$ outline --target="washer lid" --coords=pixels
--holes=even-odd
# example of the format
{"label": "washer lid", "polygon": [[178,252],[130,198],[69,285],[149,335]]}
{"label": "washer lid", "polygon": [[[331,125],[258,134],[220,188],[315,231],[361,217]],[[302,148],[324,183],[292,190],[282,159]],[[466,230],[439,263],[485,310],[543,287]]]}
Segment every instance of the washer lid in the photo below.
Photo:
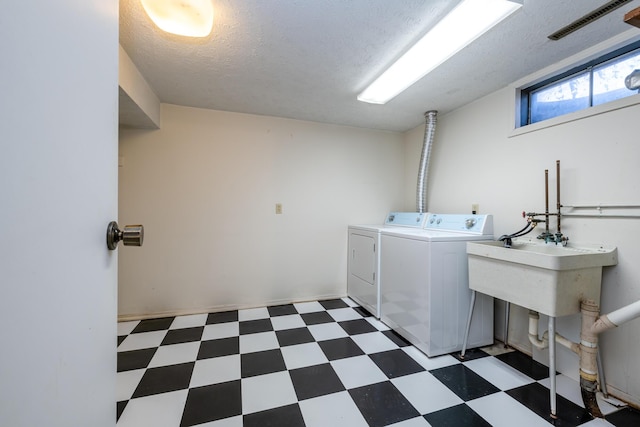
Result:
{"label": "washer lid", "polygon": [[381,230],[381,235],[399,238],[436,242],[442,241],[443,242],[489,240],[493,240],[493,235],[487,235],[466,233],[419,229],[399,228],[388,228]]}

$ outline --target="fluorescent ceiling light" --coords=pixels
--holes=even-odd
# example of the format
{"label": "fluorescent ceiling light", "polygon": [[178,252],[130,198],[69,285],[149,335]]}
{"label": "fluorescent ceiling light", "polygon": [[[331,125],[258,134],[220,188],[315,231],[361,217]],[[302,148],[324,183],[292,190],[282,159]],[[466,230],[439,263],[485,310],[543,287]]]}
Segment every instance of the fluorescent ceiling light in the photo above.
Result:
{"label": "fluorescent ceiling light", "polygon": [[191,37],[206,37],[211,33],[213,22],[214,13],[211,0],[140,0],[147,14],[160,29],[166,32],[179,35]]}
{"label": "fluorescent ceiling light", "polygon": [[439,22],[423,37],[357,97],[358,100],[369,103],[384,104],[427,74],[501,21],[523,5],[515,2],[504,0],[464,0]]}

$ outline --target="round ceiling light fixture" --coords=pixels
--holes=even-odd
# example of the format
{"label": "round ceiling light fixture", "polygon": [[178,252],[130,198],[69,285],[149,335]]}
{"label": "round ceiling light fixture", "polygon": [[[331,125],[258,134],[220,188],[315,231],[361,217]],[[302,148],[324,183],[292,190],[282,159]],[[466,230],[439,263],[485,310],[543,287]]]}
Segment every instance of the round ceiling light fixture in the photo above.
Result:
{"label": "round ceiling light fixture", "polygon": [[211,33],[214,15],[213,6],[211,0],[140,0],[143,6],[145,11],[154,23],[162,30],[169,33],[190,37],[206,37]]}

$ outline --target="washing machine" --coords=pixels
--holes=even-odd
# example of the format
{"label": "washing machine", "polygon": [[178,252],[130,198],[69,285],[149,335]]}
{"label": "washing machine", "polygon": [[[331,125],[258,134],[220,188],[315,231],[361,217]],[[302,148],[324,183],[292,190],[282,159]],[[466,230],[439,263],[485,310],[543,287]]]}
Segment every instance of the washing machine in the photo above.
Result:
{"label": "washing machine", "polygon": [[380,240],[381,230],[388,229],[406,228],[419,230],[424,227],[428,214],[412,212],[392,212],[387,215],[383,224],[371,225],[352,225],[348,227],[348,262],[347,295],[377,318],[380,319],[380,257],[381,249]]}
{"label": "washing machine", "polygon": [[[493,240],[493,223],[491,215],[429,214],[423,229],[383,228],[380,232],[380,244],[384,249],[380,255],[380,308],[382,321],[430,357],[458,351],[462,348],[471,300],[471,291],[468,285],[468,265],[466,247],[468,241]],[[467,349],[493,344],[493,298],[477,293]]]}

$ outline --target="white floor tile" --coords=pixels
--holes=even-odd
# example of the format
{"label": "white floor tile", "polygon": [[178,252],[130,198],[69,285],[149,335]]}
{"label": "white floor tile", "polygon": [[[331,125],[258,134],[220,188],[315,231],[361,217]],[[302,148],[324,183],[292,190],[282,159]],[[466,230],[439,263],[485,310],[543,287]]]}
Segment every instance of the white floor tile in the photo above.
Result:
{"label": "white floor tile", "polygon": [[506,390],[514,388],[534,382],[534,380],[503,362],[493,357],[485,357],[478,359],[472,360],[465,363],[466,366],[487,380],[497,387],[502,390]]}
{"label": "white floor tile", "polygon": [[243,414],[247,414],[291,404],[297,402],[297,397],[290,377],[287,371],[241,379],[241,384],[242,404]]}
{"label": "white floor tile", "polygon": [[463,403],[461,399],[441,382],[428,372],[422,372],[414,374],[408,375],[392,379],[391,381],[421,414],[426,414]]}
{"label": "white floor tile", "polygon": [[292,315],[278,316],[271,318],[271,322],[273,326],[273,329],[277,331],[282,330],[298,328],[305,327],[306,325],[299,314]]}
{"label": "white floor tile", "polygon": [[[582,399],[579,382],[578,382],[567,376],[561,374],[556,376],[556,390],[557,394],[562,396],[584,409],[584,403]],[[619,409],[615,406],[606,402],[603,398],[601,392],[596,395],[599,408],[604,415],[607,415]],[[550,389],[550,378],[546,378],[537,382]]]}
{"label": "white floor tile", "polygon": [[178,391],[165,393],[134,399],[128,402],[118,422],[118,427],[174,427],[179,426],[187,396],[188,389]]}
{"label": "white floor tile", "polygon": [[282,347],[281,350],[286,366],[289,370],[326,363],[329,361],[320,347],[316,342],[302,344]]}
{"label": "white floor tile", "polygon": [[166,330],[158,331],[137,333],[127,336],[117,349],[119,352],[124,351],[136,350],[140,349],[158,347],[164,338],[167,332]]}
{"label": "white floor tile", "polygon": [[367,423],[346,390],[345,392],[331,394],[301,401],[299,405],[306,425],[308,427],[348,426],[349,427],[368,427]]}
{"label": "white floor tile", "polygon": [[269,318],[270,316],[267,307],[262,307],[260,308],[246,309],[238,311],[238,321],[245,321],[261,319]]}
{"label": "white floor tile", "polygon": [[199,314],[180,316],[176,317],[172,323],[169,329],[178,329],[203,326],[207,323],[206,322],[208,316],[207,312],[203,314]]}
{"label": "white floor tile", "polygon": [[503,392],[499,392],[467,402],[471,408],[494,427],[513,427],[515,424],[518,427],[549,427],[550,425],[546,420],[540,417],[520,403]]}
{"label": "white floor tile", "polygon": [[137,369],[139,370],[134,370],[119,372],[117,373],[116,384],[116,402],[122,401],[129,400],[133,394],[139,383],[142,377],[145,372],[145,369]]}
{"label": "white floor tile", "polygon": [[332,309],[327,311],[330,316],[337,322],[360,319],[363,317],[358,313],[354,309],[349,307],[349,308]]}
{"label": "white floor tile", "polygon": [[316,301],[312,301],[314,302],[294,303],[294,306],[298,312],[299,313],[301,314],[306,313],[316,312],[325,310],[323,306],[318,302]]}
{"label": "white floor tile", "polygon": [[117,335],[120,336],[126,335],[130,334],[133,329],[138,325],[140,321],[129,321],[125,322],[119,322],[117,326]]}
{"label": "white floor tile", "polygon": [[212,340],[237,336],[239,335],[239,322],[228,322],[224,323],[220,323],[216,324],[206,325],[203,332],[202,341]]}
{"label": "white floor tile", "polygon": [[397,423],[387,426],[390,427],[431,427],[431,425],[422,417],[416,417],[418,418],[414,418]]}
{"label": "white floor tile", "polygon": [[580,425],[580,427],[615,427],[615,426],[604,419],[598,418],[597,418],[593,420]]}
{"label": "white floor tile", "polygon": [[198,424],[197,427],[243,427],[243,416],[237,416],[202,424]]}
{"label": "white floor tile", "polygon": [[190,383],[191,388],[230,381],[241,379],[241,360],[240,355],[225,356],[198,360],[196,360]]}
{"label": "white floor tile", "polygon": [[379,332],[374,332],[372,333],[359,334],[351,337],[356,343],[365,353],[369,354],[396,349],[399,347],[385,336]]}
{"label": "white floor tile", "polygon": [[240,335],[239,342],[240,353],[243,354],[279,348],[279,344],[275,332],[270,331],[268,332],[257,333],[245,335]]}
{"label": "white floor tile", "polygon": [[416,348],[412,346],[405,347],[401,348],[417,362],[426,369],[429,370],[437,369],[443,367],[450,366],[461,362],[449,355],[438,356],[430,358]]}
{"label": "white floor tile", "polygon": [[367,355],[359,356],[336,360],[332,361],[331,364],[344,386],[349,389],[385,381],[389,379]]}
{"label": "white floor tile", "polygon": [[342,338],[348,336],[348,335],[341,326],[336,323],[326,323],[322,324],[312,325],[308,327],[310,332],[316,341],[321,341],[338,338]]}
{"label": "white floor tile", "polygon": [[150,368],[194,361],[197,357],[200,343],[199,341],[193,342],[169,345],[160,346],[151,360],[148,367]]}
{"label": "white floor tile", "polygon": [[347,297],[343,297],[342,300],[351,307],[357,307],[360,305],[351,299],[352,298]]}
{"label": "white floor tile", "polygon": [[382,322],[374,317],[366,317],[368,318],[364,318],[377,329],[381,331],[391,330],[390,329],[387,325]]}

